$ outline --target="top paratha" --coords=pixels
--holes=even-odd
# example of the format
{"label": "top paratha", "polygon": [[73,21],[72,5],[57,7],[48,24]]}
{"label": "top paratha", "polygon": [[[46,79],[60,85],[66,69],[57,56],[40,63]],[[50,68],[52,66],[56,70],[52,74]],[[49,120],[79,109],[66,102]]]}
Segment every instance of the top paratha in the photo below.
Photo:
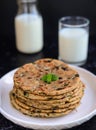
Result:
{"label": "top paratha", "polygon": [[[55,59],[40,59],[42,60],[38,60],[34,63],[32,63],[26,64],[18,69],[14,75],[14,85],[16,88],[20,88],[25,91],[27,90],[30,91],[35,94],[42,95],[58,95],[63,94],[74,89],[79,86],[79,85],[81,81],[78,72],[73,69],[63,62]],[[41,80],[42,77],[46,74],[47,74],[50,73],[54,74],[58,76],[58,80],[54,81],[49,84]]]}

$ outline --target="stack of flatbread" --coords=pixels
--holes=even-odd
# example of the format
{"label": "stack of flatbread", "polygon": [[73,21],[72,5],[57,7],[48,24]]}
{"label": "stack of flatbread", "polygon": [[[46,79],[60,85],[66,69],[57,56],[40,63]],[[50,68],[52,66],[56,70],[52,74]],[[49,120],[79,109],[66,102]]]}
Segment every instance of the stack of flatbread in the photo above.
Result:
{"label": "stack of flatbread", "polygon": [[[68,113],[77,108],[77,107],[80,103],[82,97],[84,93],[84,89],[85,87],[81,80],[80,81],[80,77],[77,71],[70,67],[68,65],[61,61],[54,59],[44,58],[46,59],[40,59],[33,63],[29,63],[24,65],[18,69],[15,73],[13,78],[14,82],[14,86],[11,92],[10,93],[10,100],[13,106],[20,111],[25,114],[30,116],[37,117],[56,117],[68,114]],[[52,75],[54,78],[54,80],[52,80]]]}

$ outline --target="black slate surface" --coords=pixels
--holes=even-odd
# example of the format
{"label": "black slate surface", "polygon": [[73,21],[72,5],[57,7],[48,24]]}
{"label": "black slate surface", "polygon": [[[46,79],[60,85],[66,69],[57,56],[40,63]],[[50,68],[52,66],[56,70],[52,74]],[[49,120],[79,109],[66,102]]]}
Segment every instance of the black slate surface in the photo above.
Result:
{"label": "black slate surface", "polygon": [[[49,42],[47,42],[45,41],[44,47],[42,51],[36,54],[31,54],[29,55],[23,54],[17,51],[15,47],[15,43],[9,39],[8,39],[5,38],[0,41],[0,77],[1,77],[5,74],[13,69],[14,69],[26,63],[35,61],[36,60],[40,58],[47,57],[58,58],[58,46],[57,42],[53,40],[49,40]],[[82,67],[88,70],[94,74],[96,74],[96,39],[93,37],[91,38],[90,39],[88,53],[88,57],[87,61],[85,65],[81,66]],[[28,130],[28,129],[17,125],[8,120],[2,115],[0,113],[0,130]],[[88,121],[79,126],[77,126],[69,129],[72,130],[96,130],[96,116],[95,116]],[[86,108],[84,108],[84,111],[86,111]]]}

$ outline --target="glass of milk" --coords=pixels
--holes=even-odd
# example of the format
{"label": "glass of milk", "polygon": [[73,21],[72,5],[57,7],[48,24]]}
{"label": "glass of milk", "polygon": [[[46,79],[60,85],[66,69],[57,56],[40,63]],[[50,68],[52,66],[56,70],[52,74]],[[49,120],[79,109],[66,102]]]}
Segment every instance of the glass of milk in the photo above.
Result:
{"label": "glass of milk", "polygon": [[76,16],[65,16],[67,17],[62,17],[59,21],[59,29],[58,33],[59,39],[59,59],[60,59],[67,63],[77,65],[82,65],[86,62],[88,53],[88,47],[89,31],[89,20],[87,18]]}
{"label": "glass of milk", "polygon": [[42,17],[37,8],[36,1],[38,0],[17,0],[18,6],[18,12],[15,18],[15,26],[16,42],[16,46],[17,50],[19,50],[21,52],[29,54],[31,53],[35,53],[41,51],[43,47],[43,21]]}

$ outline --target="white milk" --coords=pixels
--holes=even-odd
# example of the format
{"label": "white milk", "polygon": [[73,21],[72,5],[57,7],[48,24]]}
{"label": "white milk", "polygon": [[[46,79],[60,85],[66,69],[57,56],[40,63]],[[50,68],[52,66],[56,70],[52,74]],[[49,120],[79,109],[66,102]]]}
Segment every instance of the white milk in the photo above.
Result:
{"label": "white milk", "polygon": [[28,14],[24,14],[16,16],[15,21],[16,38],[16,43],[17,49],[21,52],[28,53],[32,53],[37,52],[41,50],[43,46],[43,23],[42,18],[43,17],[34,15]]}
{"label": "white milk", "polygon": [[87,56],[88,48],[88,32],[85,30],[81,28],[63,28],[65,29],[61,29],[59,32],[59,58],[67,62],[80,62],[86,60]]}

